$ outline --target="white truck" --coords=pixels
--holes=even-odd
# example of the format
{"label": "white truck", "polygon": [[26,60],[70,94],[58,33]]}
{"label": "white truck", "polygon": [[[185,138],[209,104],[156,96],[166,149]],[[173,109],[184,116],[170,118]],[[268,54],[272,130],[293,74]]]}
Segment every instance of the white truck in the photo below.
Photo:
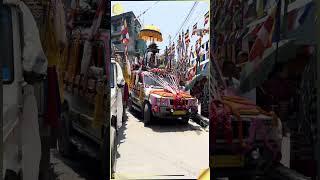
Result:
{"label": "white truck", "polygon": [[[26,71],[26,65],[33,66],[35,61],[40,65],[43,73],[45,73],[47,66],[45,57],[41,47],[40,39],[37,30],[27,32],[28,28],[36,28],[36,24],[31,13],[25,4],[19,1],[14,1],[16,2],[11,4],[8,2],[0,5],[0,38],[2,42],[0,45],[0,54],[2,66],[3,94],[3,125],[2,129],[3,135],[3,161],[2,178],[9,179],[38,179],[39,175],[39,167],[41,156],[41,147],[38,116],[41,112],[39,101],[36,85],[43,80],[44,76],[36,73]],[[36,41],[37,45],[33,44],[28,47],[25,44]],[[28,48],[34,48],[33,51],[27,52]],[[31,35],[26,39],[26,34]],[[28,54],[31,58],[26,58]],[[37,54],[39,51],[42,55]]]}

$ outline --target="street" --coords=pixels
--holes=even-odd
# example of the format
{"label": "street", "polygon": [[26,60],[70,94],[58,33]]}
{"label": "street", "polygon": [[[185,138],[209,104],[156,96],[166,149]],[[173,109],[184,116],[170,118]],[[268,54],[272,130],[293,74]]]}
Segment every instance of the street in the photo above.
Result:
{"label": "street", "polygon": [[118,151],[115,171],[118,178],[125,179],[150,179],[154,178],[159,179],[196,179],[199,175],[201,171],[209,166],[208,157],[209,154],[208,149],[208,130],[204,129],[197,124],[190,120],[188,124],[184,124],[178,121],[158,120],[149,127],[145,127],[138,113],[131,113],[127,111],[127,121],[125,121],[119,133]]}
{"label": "street", "polygon": [[66,158],[62,157],[56,150],[51,150],[51,165],[52,169],[51,170],[52,176],[51,174],[52,179],[50,180],[95,180],[99,179],[99,174],[100,164],[98,161],[84,153],[79,152],[73,155],[75,156],[68,158]]}

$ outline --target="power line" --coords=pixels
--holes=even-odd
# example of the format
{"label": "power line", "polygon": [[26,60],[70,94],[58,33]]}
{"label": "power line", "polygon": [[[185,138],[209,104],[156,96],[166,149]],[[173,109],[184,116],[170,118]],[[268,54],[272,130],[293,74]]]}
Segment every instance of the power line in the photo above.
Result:
{"label": "power line", "polygon": [[199,14],[201,15],[197,17],[197,20],[193,21],[193,22],[188,24],[189,26],[194,25],[194,24],[199,22],[201,18],[204,18],[204,13],[205,13],[209,10],[207,10],[205,11]]}
{"label": "power line", "polygon": [[139,18],[139,17],[143,15],[149,10],[155,6],[156,4],[160,2],[161,1],[156,1],[153,5],[149,7],[136,17],[136,19],[140,20],[141,21]]}
{"label": "power line", "polygon": [[187,16],[181,25],[179,29],[173,39],[174,41],[175,39],[179,33],[181,29],[182,29],[184,25],[189,19],[191,15],[198,3],[197,0],[193,5],[189,12]]}

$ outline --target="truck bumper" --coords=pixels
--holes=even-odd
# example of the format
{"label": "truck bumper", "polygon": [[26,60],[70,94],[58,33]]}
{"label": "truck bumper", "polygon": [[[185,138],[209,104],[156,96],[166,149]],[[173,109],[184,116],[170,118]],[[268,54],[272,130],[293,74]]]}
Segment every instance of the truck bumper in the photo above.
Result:
{"label": "truck bumper", "polygon": [[179,110],[175,110],[165,107],[160,107],[157,112],[153,110],[153,116],[160,119],[174,119],[185,118],[189,118],[195,116],[197,114],[197,110],[196,108],[192,108]]}

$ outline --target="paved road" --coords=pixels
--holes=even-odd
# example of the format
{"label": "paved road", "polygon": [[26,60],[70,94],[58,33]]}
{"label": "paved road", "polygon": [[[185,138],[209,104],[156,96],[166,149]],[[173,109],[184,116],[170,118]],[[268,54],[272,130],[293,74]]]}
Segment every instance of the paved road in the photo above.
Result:
{"label": "paved road", "polygon": [[73,157],[67,158],[62,157],[56,150],[51,150],[51,159],[52,173],[52,177],[55,177],[51,180],[95,180],[100,179],[99,176],[99,171],[100,167],[99,166],[100,164],[94,158],[90,157],[86,154],[80,152],[74,153]]}
{"label": "paved road", "polygon": [[116,175],[122,179],[132,178],[137,179],[149,179],[153,178],[160,179],[196,179],[202,170],[208,167],[208,148],[208,130],[205,130],[192,121],[186,124],[176,121],[160,121],[149,127],[145,127],[137,114],[127,112],[127,120],[121,129],[119,133],[118,151],[116,167]]}

